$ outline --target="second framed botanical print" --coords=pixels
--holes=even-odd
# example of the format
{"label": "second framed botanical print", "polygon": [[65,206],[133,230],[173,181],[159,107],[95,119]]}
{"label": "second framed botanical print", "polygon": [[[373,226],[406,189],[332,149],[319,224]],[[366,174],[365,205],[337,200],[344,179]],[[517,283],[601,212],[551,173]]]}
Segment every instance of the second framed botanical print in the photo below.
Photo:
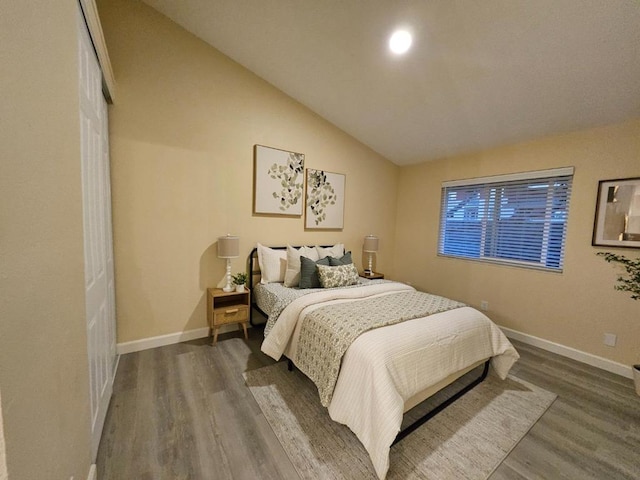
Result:
{"label": "second framed botanical print", "polygon": [[306,198],[305,229],[332,230],[341,230],[344,226],[345,175],[337,173],[327,172],[322,170],[306,169]]}

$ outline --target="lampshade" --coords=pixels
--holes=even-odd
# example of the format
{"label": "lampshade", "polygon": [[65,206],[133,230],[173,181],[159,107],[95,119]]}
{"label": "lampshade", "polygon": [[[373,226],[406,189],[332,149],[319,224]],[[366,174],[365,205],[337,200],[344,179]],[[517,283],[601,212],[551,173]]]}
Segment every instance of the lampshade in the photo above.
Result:
{"label": "lampshade", "polygon": [[364,238],[364,242],[363,251],[366,252],[377,252],[378,250],[378,245],[379,241],[378,237],[377,237],[373,235],[369,235]]}
{"label": "lampshade", "polygon": [[228,235],[218,238],[218,258],[234,258],[239,257],[239,237],[235,236],[232,236],[228,234]]}

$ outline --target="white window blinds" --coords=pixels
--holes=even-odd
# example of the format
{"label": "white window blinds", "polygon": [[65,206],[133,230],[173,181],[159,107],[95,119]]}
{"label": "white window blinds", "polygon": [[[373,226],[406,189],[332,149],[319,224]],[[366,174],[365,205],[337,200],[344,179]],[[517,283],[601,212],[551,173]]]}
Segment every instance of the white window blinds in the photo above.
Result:
{"label": "white window blinds", "polygon": [[467,258],[556,271],[562,271],[567,220],[573,173],[573,167],[448,182],[442,184],[441,217],[438,251],[439,255]]}

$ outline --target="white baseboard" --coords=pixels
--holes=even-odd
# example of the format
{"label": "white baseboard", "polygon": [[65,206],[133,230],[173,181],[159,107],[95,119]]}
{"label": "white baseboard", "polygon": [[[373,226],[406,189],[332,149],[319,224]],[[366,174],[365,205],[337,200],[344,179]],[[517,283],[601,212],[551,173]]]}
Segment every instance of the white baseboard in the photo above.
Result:
{"label": "white baseboard", "polygon": [[[628,378],[633,378],[632,367],[598,356],[528,334],[500,326],[501,329],[507,337],[563,356],[622,376]],[[118,355],[159,347],[206,337],[209,335],[209,327],[196,329],[122,343],[116,344],[116,351]],[[221,326],[219,333],[225,333],[237,330],[238,326],[234,324]]]}
{"label": "white baseboard", "polygon": [[[119,343],[116,346],[116,351],[118,355],[164,346],[197,339],[209,336],[209,328],[205,327],[197,329],[141,339],[129,342]],[[230,324],[221,326],[219,330],[219,334],[225,333],[238,330],[238,324]]]}
{"label": "white baseboard", "polygon": [[92,464],[90,467],[90,469],[88,475],[87,480],[97,480],[97,471],[96,464]]}
{"label": "white baseboard", "polygon": [[601,357],[582,351],[556,343],[538,337],[500,326],[501,329],[507,337],[560,355],[628,378],[633,378],[632,367]]}

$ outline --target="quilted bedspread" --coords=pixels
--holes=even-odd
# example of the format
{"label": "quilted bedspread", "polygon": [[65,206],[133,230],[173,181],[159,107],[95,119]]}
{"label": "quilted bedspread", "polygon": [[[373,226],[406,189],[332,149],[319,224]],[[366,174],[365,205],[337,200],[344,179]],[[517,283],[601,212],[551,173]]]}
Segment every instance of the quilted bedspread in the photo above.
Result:
{"label": "quilted bedspread", "polygon": [[[461,307],[367,331],[356,337],[343,355],[340,371],[327,412],[333,420],[346,425],[355,433],[366,449],[379,478],[385,478],[389,465],[389,449],[400,429],[406,400],[429,387],[481,360],[491,357],[491,365],[503,380],[519,355],[500,329],[482,313],[470,307]],[[329,305],[351,302],[355,305],[364,299],[391,297],[398,294],[415,291],[412,287],[396,282],[346,289],[332,289],[303,296],[290,303],[282,312],[262,344],[262,351],[277,360],[285,353],[297,365],[299,360],[297,355],[301,332],[306,316],[317,309]]]}
{"label": "quilted bedspread", "polygon": [[301,328],[296,353],[296,366],[316,384],[322,405],[328,407],[331,400],[338,376],[343,355],[356,338],[366,331],[412,319],[426,316],[466,306],[464,304],[446,298],[417,291],[402,291],[393,295],[375,296],[351,302],[343,302],[320,307],[307,314]]}

